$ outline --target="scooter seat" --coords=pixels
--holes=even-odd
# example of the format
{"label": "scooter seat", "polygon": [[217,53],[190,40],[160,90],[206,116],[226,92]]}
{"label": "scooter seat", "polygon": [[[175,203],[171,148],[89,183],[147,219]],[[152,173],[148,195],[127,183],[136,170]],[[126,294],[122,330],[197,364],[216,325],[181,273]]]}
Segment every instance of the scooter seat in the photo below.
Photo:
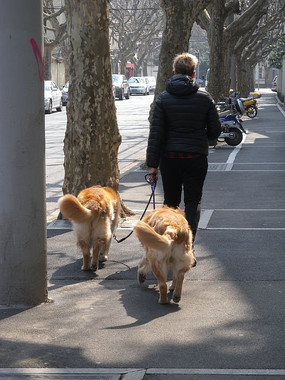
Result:
{"label": "scooter seat", "polygon": [[223,117],[228,115],[232,113],[231,112],[230,110],[227,110],[219,112],[218,116],[219,114],[219,117]]}

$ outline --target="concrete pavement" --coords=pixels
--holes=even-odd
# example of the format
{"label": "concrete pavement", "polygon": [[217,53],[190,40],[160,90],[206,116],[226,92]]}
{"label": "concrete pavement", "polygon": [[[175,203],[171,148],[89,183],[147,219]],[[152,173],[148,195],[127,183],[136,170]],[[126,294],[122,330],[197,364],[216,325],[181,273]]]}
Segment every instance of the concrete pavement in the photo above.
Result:
{"label": "concrete pavement", "polygon": [[[141,287],[136,283],[136,267],[143,251],[134,234],[120,244],[113,241],[108,262],[94,274],[80,270],[82,259],[76,247],[74,235],[68,222],[57,221],[48,225],[48,271],[50,303],[27,309],[1,307],[0,312],[0,379],[109,379],[142,380],[272,379],[285,379],[284,295],[285,193],[285,116],[276,105],[275,94],[266,91],[260,99],[258,117],[252,120],[245,118],[244,126],[249,132],[244,142],[236,148],[221,144],[209,152],[209,171],[205,185],[202,207],[203,211],[196,243],[197,267],[190,270],[185,280],[180,304],[159,305],[157,288],[153,276],[149,275],[146,284]],[[137,215],[122,222],[117,234],[118,238],[126,235],[145,207],[150,194],[150,186],[144,182],[145,171],[134,167],[121,178],[120,193],[125,205],[137,211]],[[160,180],[156,192],[156,203],[159,208],[163,200]]]}

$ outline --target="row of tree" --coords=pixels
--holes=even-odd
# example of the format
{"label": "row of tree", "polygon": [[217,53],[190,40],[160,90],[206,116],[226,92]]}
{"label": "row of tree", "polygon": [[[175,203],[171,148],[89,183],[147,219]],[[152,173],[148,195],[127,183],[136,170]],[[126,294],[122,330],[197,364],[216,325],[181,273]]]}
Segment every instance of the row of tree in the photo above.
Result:
{"label": "row of tree", "polygon": [[[267,0],[159,0],[127,0],[123,2],[116,0],[87,0],[83,1],[65,0],[65,8],[55,9],[52,0],[47,0],[43,3],[49,6],[44,15],[51,20],[52,16],[47,10],[57,15],[64,10],[66,18],[65,32],[69,42],[69,79],[71,84],[69,94],[69,103],[67,109],[67,126],[64,144],[65,160],[65,174],[63,192],[76,194],[83,188],[95,184],[108,185],[118,190],[119,174],[117,156],[121,139],[117,123],[114,99],[112,95],[111,66],[109,36],[110,23],[112,38],[118,43],[118,56],[123,68],[127,60],[132,60],[139,68],[153,50],[159,49],[159,64],[155,99],[165,88],[167,79],[172,75],[172,62],[175,55],[188,50],[193,25],[196,21],[207,33],[210,50],[210,66],[211,72],[208,88],[215,100],[219,100],[227,96],[231,84],[245,96],[253,87],[253,67],[266,56],[270,55],[270,49],[280,36],[284,16],[285,4],[284,0],[271,1]],[[64,27],[55,23],[53,28],[63,32]]]}
{"label": "row of tree", "polygon": [[[210,79],[209,89],[216,100],[221,100],[228,92],[229,87],[238,89],[245,97],[254,86],[253,75],[253,68],[271,53],[283,32],[283,22],[285,4],[283,0],[272,2],[265,0],[194,0],[177,1],[142,0],[109,0],[109,13],[110,37],[116,46],[112,51],[113,72],[117,71],[118,66],[121,73],[125,72],[126,62],[131,61],[135,66],[135,76],[142,67],[143,74],[147,75],[146,67],[150,59],[156,61],[162,45],[163,30],[167,29],[170,41],[172,32],[183,39],[178,46],[184,45],[184,50],[188,50],[189,44],[189,38],[195,21],[206,31],[210,48],[210,64],[212,75]],[[45,57],[46,77],[50,77],[50,68],[51,52],[55,47],[60,45],[61,52],[65,58],[68,73],[69,53],[65,17],[63,23],[59,16],[66,13],[66,6],[56,6],[57,0],[43,0],[45,29],[54,33],[46,33],[45,42]],[[275,56],[282,55],[282,49],[277,49]],[[174,14],[174,25],[171,25],[171,14]],[[170,71],[166,68],[166,77]],[[48,21],[51,27],[47,26]],[[276,64],[276,60],[271,61]]]}

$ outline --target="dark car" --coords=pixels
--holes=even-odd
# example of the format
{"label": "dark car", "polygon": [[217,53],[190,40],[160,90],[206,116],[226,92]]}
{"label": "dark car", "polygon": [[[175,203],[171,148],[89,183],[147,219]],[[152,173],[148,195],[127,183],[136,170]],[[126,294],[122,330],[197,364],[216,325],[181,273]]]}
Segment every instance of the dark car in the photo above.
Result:
{"label": "dark car", "polygon": [[115,98],[117,98],[121,100],[130,98],[130,91],[129,84],[125,75],[116,74],[112,74],[112,81],[114,93]]}
{"label": "dark car", "polygon": [[67,104],[68,98],[69,82],[69,80],[64,86],[62,90],[62,102],[64,106]]}

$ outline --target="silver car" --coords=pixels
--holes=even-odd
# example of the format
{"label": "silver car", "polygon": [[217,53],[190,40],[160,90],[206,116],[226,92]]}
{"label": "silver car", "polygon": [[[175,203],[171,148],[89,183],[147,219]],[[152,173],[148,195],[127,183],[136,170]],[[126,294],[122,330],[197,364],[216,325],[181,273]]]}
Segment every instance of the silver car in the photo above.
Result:
{"label": "silver car", "polygon": [[130,94],[132,95],[136,94],[149,95],[149,85],[146,80],[145,77],[132,77],[127,81],[129,82],[130,90]]}
{"label": "silver car", "polygon": [[53,81],[44,81],[44,94],[45,108],[45,112],[50,113],[48,114],[52,113],[53,109],[56,109],[56,111],[62,111],[62,95],[60,90],[57,86]]}

